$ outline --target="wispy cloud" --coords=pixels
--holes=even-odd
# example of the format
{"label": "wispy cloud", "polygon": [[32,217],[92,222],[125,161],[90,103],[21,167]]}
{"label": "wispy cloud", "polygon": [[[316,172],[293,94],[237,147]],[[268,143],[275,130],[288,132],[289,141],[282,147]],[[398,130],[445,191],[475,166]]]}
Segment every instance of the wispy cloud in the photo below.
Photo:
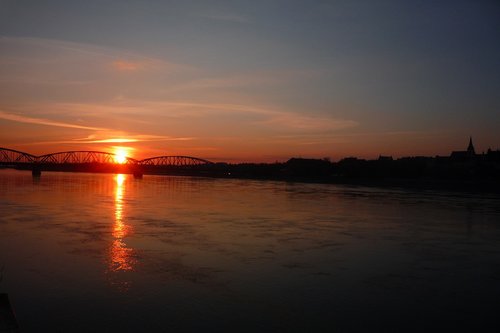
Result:
{"label": "wispy cloud", "polygon": [[134,62],[122,60],[117,60],[113,62],[112,63],[113,68],[114,68],[119,71],[135,71],[141,68],[142,66],[142,64],[138,62]]}
{"label": "wispy cloud", "polygon": [[62,122],[45,119],[29,117],[16,114],[7,113],[0,110],[0,119],[3,119],[16,122],[33,124],[49,126],[61,127],[70,128],[90,130],[99,131],[104,130],[108,130],[108,129],[100,127],[87,126],[81,125]]}
{"label": "wispy cloud", "polygon": [[252,120],[256,123],[271,125],[276,128],[319,131],[318,130],[326,131],[354,127],[358,125],[357,121],[342,119],[337,119],[329,116],[311,115],[265,107],[237,104],[215,103],[197,103],[185,101],[177,102],[163,102],[158,104],[164,109],[168,109],[171,115],[175,115],[176,113],[180,116],[213,116],[217,114],[243,114],[259,116],[258,119]]}
{"label": "wispy cloud", "polygon": [[138,142],[139,140],[138,139],[130,138],[110,138],[106,139],[75,139],[68,142],[75,143],[123,143]]}
{"label": "wispy cloud", "polygon": [[105,115],[108,119],[115,115],[119,115],[123,123],[124,115],[135,117],[141,115],[142,123],[154,123],[157,116],[166,116],[187,124],[193,119],[213,119],[217,117],[231,116],[237,122],[241,122],[241,126],[245,128],[249,124],[255,124],[274,128],[278,130],[325,131],[336,130],[359,126],[356,121],[348,119],[341,119],[326,115],[313,112],[309,114],[296,112],[282,108],[243,104],[183,101],[144,101],[121,98],[116,101],[104,104],[58,103],[44,109],[61,110],[71,113],[90,116],[96,116]]}
{"label": "wispy cloud", "polygon": [[27,145],[32,146],[66,144],[75,145],[86,144],[102,144],[111,143],[118,144],[135,143],[146,142],[181,141],[189,141],[194,140],[197,138],[189,137],[180,137],[164,136],[140,134],[125,134],[118,137],[107,137],[108,135],[113,136],[111,132],[110,134],[93,134],[83,138],[78,138],[67,140],[40,141],[24,143],[16,143],[16,145],[23,146]]}
{"label": "wispy cloud", "polygon": [[276,112],[267,120],[262,122],[278,126],[284,125],[290,128],[301,130],[326,131],[336,130],[358,126],[358,123],[352,120],[336,119],[330,117],[320,116],[307,116],[299,114],[280,112]]}
{"label": "wispy cloud", "polygon": [[[89,77],[89,73],[98,78],[102,76],[103,65],[108,65],[113,69],[119,71],[136,71],[140,69],[148,69],[160,72],[184,71],[190,72],[196,69],[192,66],[173,62],[168,59],[144,55],[130,50],[99,46],[91,44],[71,42],[62,40],[38,38],[0,36],[0,49],[9,51],[0,55],[0,64],[8,65],[1,68],[4,72],[2,76],[19,80],[19,75],[28,79],[34,76],[49,80],[56,74],[61,74],[57,79],[66,78],[70,72],[73,80],[79,81],[79,77]],[[31,76],[18,71],[24,69],[35,71]],[[15,68],[14,75],[9,75],[11,67]],[[78,68],[73,67],[76,63]]]}
{"label": "wispy cloud", "polygon": [[191,137],[177,137],[156,135],[140,134],[130,134],[119,136],[113,137],[113,133],[109,134],[105,134],[106,138],[101,134],[100,136],[96,135],[91,135],[85,138],[74,139],[70,141],[66,141],[66,143],[86,143],[84,144],[93,143],[120,143],[143,142],[166,141],[187,141],[195,139]]}
{"label": "wispy cloud", "polygon": [[286,84],[290,82],[308,79],[318,76],[320,73],[313,70],[301,70],[289,69],[287,70],[277,70],[255,71],[250,72],[244,71],[227,75],[218,75],[203,77],[199,77],[166,87],[163,91],[172,93],[186,90],[219,89],[223,88],[228,89],[247,87],[257,87]]}
{"label": "wispy cloud", "polygon": [[14,37],[0,36],[0,42],[11,49],[25,49],[30,47],[39,49],[52,50],[56,49],[69,51],[72,53],[79,53],[88,56],[96,56],[111,59],[122,59],[126,58],[135,59],[139,59],[143,61],[160,62],[167,64],[173,64],[162,59],[147,56],[129,50],[113,48],[78,42],[72,42],[63,40],[31,37]]}

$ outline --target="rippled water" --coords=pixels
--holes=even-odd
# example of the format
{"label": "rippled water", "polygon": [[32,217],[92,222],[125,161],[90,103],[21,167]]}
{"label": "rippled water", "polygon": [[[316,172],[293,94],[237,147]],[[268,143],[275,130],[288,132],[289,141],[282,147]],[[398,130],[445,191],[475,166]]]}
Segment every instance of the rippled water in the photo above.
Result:
{"label": "rippled water", "polygon": [[128,175],[54,173],[46,172],[37,180],[28,172],[0,170],[0,267],[4,266],[0,292],[8,292],[23,332],[156,331],[398,331],[465,328],[482,329],[495,324],[500,307],[500,196],[492,194],[467,194],[260,181],[153,176],[136,179]]}

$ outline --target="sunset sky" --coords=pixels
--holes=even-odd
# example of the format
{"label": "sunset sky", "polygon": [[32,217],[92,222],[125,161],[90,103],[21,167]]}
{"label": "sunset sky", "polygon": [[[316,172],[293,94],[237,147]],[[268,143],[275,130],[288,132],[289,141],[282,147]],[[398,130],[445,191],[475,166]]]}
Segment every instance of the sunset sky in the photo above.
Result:
{"label": "sunset sky", "polygon": [[142,158],[159,155],[188,155],[216,161],[282,161],[292,157],[329,157],[335,160],[348,156],[366,157],[447,154],[467,147],[469,136],[473,137],[478,151],[500,148],[500,1],[493,1],[213,1],[132,1],[124,0],[90,1],[38,1],[0,0],[0,146],[38,154],[70,150],[93,150],[112,151],[117,147],[125,147],[133,158]]}

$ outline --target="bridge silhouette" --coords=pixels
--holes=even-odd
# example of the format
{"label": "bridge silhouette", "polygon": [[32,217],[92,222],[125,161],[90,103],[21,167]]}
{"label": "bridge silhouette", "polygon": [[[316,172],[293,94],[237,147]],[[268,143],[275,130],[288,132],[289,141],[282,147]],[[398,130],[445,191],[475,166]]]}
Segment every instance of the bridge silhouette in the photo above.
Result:
{"label": "bridge silhouette", "polygon": [[42,171],[58,171],[91,172],[130,173],[137,177],[142,177],[143,174],[162,174],[166,173],[175,174],[186,174],[201,173],[208,170],[204,168],[214,164],[214,163],[204,159],[187,156],[158,156],[139,160],[128,157],[124,158],[113,153],[97,151],[68,151],[52,153],[38,156],[24,152],[6,148],[0,148],[0,167],[27,170],[31,170],[34,176],[40,175]]}

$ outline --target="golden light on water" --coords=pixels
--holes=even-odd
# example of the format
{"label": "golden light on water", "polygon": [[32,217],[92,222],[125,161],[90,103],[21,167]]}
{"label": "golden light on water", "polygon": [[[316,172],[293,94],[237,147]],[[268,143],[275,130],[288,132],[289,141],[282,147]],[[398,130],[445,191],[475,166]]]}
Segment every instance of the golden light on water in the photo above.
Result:
{"label": "golden light on water", "polygon": [[130,227],[124,221],[124,216],[123,212],[124,208],[124,200],[123,200],[126,176],[122,174],[115,175],[116,184],[115,195],[115,219],[112,232],[112,235],[114,239],[111,247],[110,258],[110,271],[128,271],[133,270],[133,264],[135,263],[134,250],[126,245],[124,238],[128,236],[130,232]]}
{"label": "golden light on water", "polygon": [[117,174],[115,180],[116,178],[115,202],[115,223],[113,229],[113,234],[112,232],[114,238],[122,238],[126,235],[125,232],[125,226],[123,222],[123,186],[125,179],[125,175],[121,174]]}

